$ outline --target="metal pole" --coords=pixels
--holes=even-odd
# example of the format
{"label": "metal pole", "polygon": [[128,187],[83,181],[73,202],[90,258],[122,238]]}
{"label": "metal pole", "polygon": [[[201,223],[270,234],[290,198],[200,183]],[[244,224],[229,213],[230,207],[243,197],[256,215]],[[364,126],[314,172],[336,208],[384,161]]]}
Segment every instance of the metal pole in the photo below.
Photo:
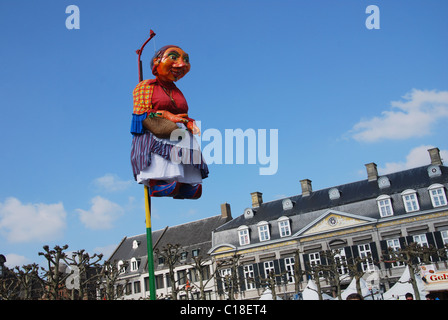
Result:
{"label": "metal pole", "polygon": [[[148,272],[149,280],[150,300],[156,300],[155,278],[154,273],[154,266],[153,245],[152,241],[151,218],[151,198],[149,194],[149,188],[145,184],[144,189],[145,196],[146,226],[147,243],[148,261]],[[143,50],[146,45],[156,34],[150,29],[150,36],[142,46],[139,50],[135,51],[138,55],[138,62],[139,82],[143,81],[143,74],[141,56]]]}
{"label": "metal pole", "polygon": [[145,194],[145,200],[146,222],[147,248],[148,254],[148,268],[149,280],[150,300],[156,300],[156,292],[155,283],[154,268],[153,245],[152,239],[151,220],[151,198],[149,194],[149,188],[145,184],[144,188]]}

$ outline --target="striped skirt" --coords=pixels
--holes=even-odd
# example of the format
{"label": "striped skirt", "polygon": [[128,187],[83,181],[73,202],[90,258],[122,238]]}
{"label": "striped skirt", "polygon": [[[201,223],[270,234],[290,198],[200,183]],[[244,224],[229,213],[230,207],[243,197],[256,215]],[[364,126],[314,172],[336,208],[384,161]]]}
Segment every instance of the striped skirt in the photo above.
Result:
{"label": "striped skirt", "polygon": [[175,180],[180,182],[193,184],[198,183],[202,183],[202,179],[206,178],[209,173],[208,167],[203,157],[198,143],[193,135],[187,130],[185,130],[183,124],[177,124],[181,128],[175,131],[175,136],[179,136],[179,140],[161,139],[154,136],[151,132],[147,131],[141,134],[133,134],[131,153],[131,163],[135,180],[140,183],[149,185],[149,179],[170,181]]}

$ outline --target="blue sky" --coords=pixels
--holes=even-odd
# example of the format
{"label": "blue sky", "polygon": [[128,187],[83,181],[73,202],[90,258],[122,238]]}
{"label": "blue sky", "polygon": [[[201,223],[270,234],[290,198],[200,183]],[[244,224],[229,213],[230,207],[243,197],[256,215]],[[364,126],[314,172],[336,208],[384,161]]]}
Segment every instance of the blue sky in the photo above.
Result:
{"label": "blue sky", "polygon": [[[259,175],[260,163],[209,164],[210,176],[204,182],[203,197],[198,200],[153,199],[152,225],[154,230],[220,214],[220,203],[229,202],[235,218],[251,205],[250,192],[261,191],[265,202],[301,193],[299,180],[310,179],[315,190],[366,179],[365,163],[376,162],[381,174],[429,164],[428,147],[438,147],[448,162],[448,36],[448,4],[445,0],[413,1],[390,0],[292,1],[282,0],[172,1],[168,4],[157,1],[15,1],[0,2],[1,69],[0,76],[0,151],[0,253],[6,255],[10,266],[42,261],[38,254],[43,245],[68,244],[70,250],[84,249],[91,253],[103,252],[107,257],[123,237],[145,233],[144,188],[133,181],[129,158],[131,136],[129,132],[132,109],[132,91],[138,80],[136,52],[153,28],[157,35],[146,47],[142,57],[145,78],[150,78],[149,60],[155,49],[167,44],[177,44],[190,54],[191,72],[177,84],[187,98],[191,117],[201,121],[202,131],[224,133],[226,129],[260,130],[278,129],[278,169],[274,175]],[[66,29],[66,7],[75,4],[80,10],[80,29]],[[379,7],[380,29],[368,29],[365,23],[370,14],[365,11],[370,4]],[[203,148],[212,142],[202,141]]]}

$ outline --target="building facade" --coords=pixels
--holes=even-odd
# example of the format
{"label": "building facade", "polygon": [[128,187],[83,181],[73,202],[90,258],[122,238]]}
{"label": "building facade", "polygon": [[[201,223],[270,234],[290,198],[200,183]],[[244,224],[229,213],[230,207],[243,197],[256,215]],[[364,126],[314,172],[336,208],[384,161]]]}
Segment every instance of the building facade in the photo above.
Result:
{"label": "building facade", "polygon": [[[157,299],[172,299],[172,289],[176,288],[176,299],[200,299],[201,289],[205,299],[217,299],[215,280],[213,276],[214,269],[211,258],[208,252],[211,247],[211,241],[212,231],[231,219],[230,206],[224,204],[221,208],[221,215],[211,217],[180,225],[152,232],[154,252],[154,269]],[[108,261],[117,265],[121,272],[115,285],[118,293],[118,299],[149,299],[150,295],[149,288],[148,261],[146,234],[141,234],[123,239],[111,256]],[[195,271],[201,269],[201,276]],[[170,269],[172,269],[171,273],[174,279],[170,276]],[[167,249],[171,249],[170,254]]]}
{"label": "building facade", "polygon": [[[448,242],[448,207],[447,203],[448,167],[444,166],[438,148],[428,150],[430,161],[428,165],[399,172],[379,176],[375,162],[366,165],[367,179],[313,192],[311,180],[306,179],[301,181],[302,194],[264,203],[260,192],[252,192],[252,207],[245,209],[243,214],[213,230],[212,247],[209,252],[221,275],[217,282],[218,297],[225,300],[230,293],[229,284],[221,280],[230,275],[239,280],[234,282],[231,294],[237,299],[258,299],[271,279],[275,279],[276,294],[287,299],[305,288],[310,265],[325,265],[324,252],[334,252],[342,262],[358,257],[365,260],[359,266],[363,272],[363,278],[373,288],[385,292],[399,279],[405,267],[403,263],[383,260],[383,254],[386,250],[404,248],[411,243],[417,243],[421,246],[443,248]],[[439,271],[447,271],[446,257],[432,257],[434,264]],[[347,286],[352,279],[348,274],[347,268],[341,267],[339,271],[343,287]],[[324,292],[334,296],[334,286],[322,278],[320,284]]]}

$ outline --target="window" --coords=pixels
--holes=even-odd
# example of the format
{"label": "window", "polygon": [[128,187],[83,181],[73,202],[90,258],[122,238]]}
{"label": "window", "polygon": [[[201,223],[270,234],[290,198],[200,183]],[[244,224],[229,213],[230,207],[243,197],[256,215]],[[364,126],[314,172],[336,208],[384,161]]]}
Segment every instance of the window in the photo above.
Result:
{"label": "window", "polygon": [[339,249],[335,249],[334,252],[334,258],[338,269],[338,273],[341,275],[344,275],[348,273],[348,269],[347,264],[345,249],[343,248]]}
{"label": "window", "polygon": [[[311,268],[312,268],[317,265],[319,265],[321,264],[320,255],[318,252],[314,252],[316,253],[311,253],[307,256],[309,256],[309,261]],[[321,271],[318,273],[319,277],[323,276],[323,272]]]}
{"label": "window", "polygon": [[[417,243],[419,246],[428,248],[429,246],[429,242],[428,244],[427,238],[425,234],[421,234],[417,235],[414,235],[413,237],[413,241]],[[421,263],[422,261],[420,257],[417,257],[418,262]],[[432,256],[431,256],[428,258],[432,261],[433,260]]]}
{"label": "window", "polygon": [[259,237],[260,241],[266,241],[270,239],[269,226],[267,222],[265,221],[261,221],[263,222],[258,223],[258,227]]}
{"label": "window", "polygon": [[286,237],[291,235],[290,223],[288,218],[286,217],[282,217],[277,220],[279,229],[280,237]]}
{"label": "window", "polygon": [[199,254],[199,249],[195,249],[193,250],[192,251],[192,255],[193,257],[197,257]]}
{"label": "window", "polygon": [[240,245],[245,245],[250,244],[249,230],[247,226],[241,226],[238,228],[238,232],[239,240]]}
{"label": "window", "polygon": [[363,245],[358,245],[359,255],[360,253],[360,258],[364,259],[365,257],[365,261],[361,263],[362,270],[365,272],[368,271],[374,271],[374,267],[373,262],[371,256],[372,255],[370,245],[368,244],[361,244]]}
{"label": "window", "polygon": [[263,263],[264,267],[264,270],[266,278],[268,278],[269,275],[272,271],[273,275],[275,271],[274,270],[274,262],[272,261],[267,261]]}
{"label": "window", "polygon": [[141,286],[140,281],[136,281],[138,282],[134,282],[134,293],[140,293],[141,291]]}
{"label": "window", "polygon": [[[443,230],[445,231],[441,231],[441,235],[443,244],[446,246],[448,243],[448,230]],[[445,249],[445,253],[448,253],[448,249]]]}
{"label": "window", "polygon": [[422,247],[429,247],[429,245],[425,234],[420,234],[418,235],[414,235],[412,240]]}
{"label": "window", "polygon": [[132,271],[137,271],[139,267],[140,261],[138,260],[134,257],[131,260],[131,271],[134,272]]}
{"label": "window", "polygon": [[179,270],[181,271],[177,271],[178,284],[181,285],[185,285],[187,280],[186,270]]}
{"label": "window", "polygon": [[317,252],[315,253],[310,253],[309,256],[309,261],[311,266],[317,265],[321,264],[320,258],[320,254]]}
{"label": "window", "polygon": [[377,201],[380,214],[381,217],[393,216],[393,210],[391,201],[390,196],[384,195],[382,195],[376,199]]}
{"label": "window", "polygon": [[431,185],[428,189],[430,194],[431,200],[433,207],[438,207],[447,205],[447,201],[445,191],[443,185],[439,184],[433,184],[435,185]]}
{"label": "window", "polygon": [[411,212],[420,210],[419,209],[419,204],[417,199],[417,195],[415,190],[410,190],[410,189],[403,192],[401,193],[406,212]]}
{"label": "window", "polygon": [[229,268],[225,268],[227,269],[221,269],[220,271],[220,275],[222,279],[223,287],[223,288],[226,292],[229,288],[229,287],[231,280],[231,269]]}
{"label": "window", "polygon": [[125,272],[125,268],[124,263],[122,260],[120,260],[117,265],[118,272],[120,273],[120,274]]}
{"label": "window", "polygon": [[253,265],[245,265],[243,268],[245,284],[247,290],[254,289],[255,289],[254,278],[254,272]]}
{"label": "window", "polygon": [[187,252],[182,252],[180,255],[180,259],[181,261],[185,261],[187,258]]}
{"label": "window", "polygon": [[448,244],[448,230],[443,230],[445,231],[441,231],[441,235],[443,243],[444,244]]}
{"label": "window", "polygon": [[[395,252],[399,251],[401,247],[398,239],[390,239],[386,241],[387,243],[387,248],[391,251]],[[394,261],[396,262],[391,262],[391,266],[394,267],[398,267],[404,265],[404,263],[399,261]]]}
{"label": "window", "polygon": [[294,257],[289,257],[284,259],[287,281],[289,283],[294,283],[294,264],[295,262]]}
{"label": "window", "polygon": [[[155,283],[156,289],[159,289],[164,288],[164,275],[162,274],[158,275],[155,275]],[[145,291],[149,291],[149,278],[145,278],[145,287]],[[146,282],[147,280],[148,282],[147,284]]]}
{"label": "window", "polygon": [[132,282],[131,284],[130,282],[126,284],[125,287],[125,294],[128,295],[132,294]]}

